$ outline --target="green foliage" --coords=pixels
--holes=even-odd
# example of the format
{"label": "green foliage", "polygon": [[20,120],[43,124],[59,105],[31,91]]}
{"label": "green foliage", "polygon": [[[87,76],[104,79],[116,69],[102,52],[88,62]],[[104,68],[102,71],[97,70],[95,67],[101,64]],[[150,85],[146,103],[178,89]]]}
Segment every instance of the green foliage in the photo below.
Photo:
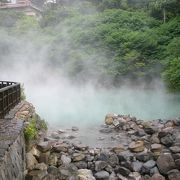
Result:
{"label": "green foliage", "polygon": [[168,65],[164,73],[163,74],[164,77],[167,82],[168,85],[170,89],[176,91],[180,91],[180,57],[179,57],[172,59],[168,64]]}
{"label": "green foliage", "polygon": [[29,124],[24,130],[25,141],[26,140],[28,142],[35,139],[37,136],[38,132],[36,126],[36,120],[34,119],[32,119]]}
{"label": "green foliage", "polygon": [[22,16],[16,23],[15,30],[16,32],[21,34],[24,33],[30,32],[33,33],[33,31],[38,31],[40,27],[38,22],[35,17],[27,16]]}
{"label": "green foliage", "polygon": [[25,140],[28,142],[34,140],[38,137],[38,132],[40,131],[47,130],[47,122],[46,124],[45,120],[41,119],[39,115],[35,114],[29,122],[28,126],[26,128],[25,126],[24,132]]}
{"label": "green foliage", "polygon": [[[76,81],[80,79],[84,81],[97,78],[99,82],[109,76],[117,84],[126,79],[132,79],[133,81],[141,79],[149,80],[159,77],[163,74],[163,78],[171,89],[180,89],[172,83],[178,84],[179,72],[177,68],[180,54],[179,50],[180,44],[179,33],[180,35],[180,28],[179,24],[180,20],[179,11],[179,7],[180,3],[176,0],[100,0],[102,1],[91,0],[97,6],[92,9],[92,3],[88,2],[71,1],[63,2],[55,7],[48,8],[44,11],[40,21],[32,17],[28,17],[18,13],[11,17],[11,12],[0,12],[0,23],[2,34],[8,26],[8,32],[16,36],[21,34],[21,38],[29,38],[37,48],[45,44],[49,44],[48,55],[48,67],[51,67],[55,71],[65,75]],[[10,24],[5,24],[9,21],[4,20],[9,17],[13,19]],[[3,52],[6,52],[6,46],[3,42]],[[95,8],[99,9],[99,12],[94,11]],[[162,22],[165,17],[165,23]]]}
{"label": "green foliage", "polygon": [[23,15],[23,13],[14,11],[12,10],[8,10],[10,11],[0,11],[0,26],[6,27],[8,28],[13,27],[16,23]]}

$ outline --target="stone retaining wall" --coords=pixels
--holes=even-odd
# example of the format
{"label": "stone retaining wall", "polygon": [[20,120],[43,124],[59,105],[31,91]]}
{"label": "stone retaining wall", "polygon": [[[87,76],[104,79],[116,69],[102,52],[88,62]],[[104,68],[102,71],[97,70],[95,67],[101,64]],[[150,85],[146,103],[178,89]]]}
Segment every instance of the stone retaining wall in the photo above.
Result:
{"label": "stone retaining wall", "polygon": [[25,144],[23,130],[23,121],[18,121],[14,119],[12,120],[7,120],[1,121],[0,128],[0,175],[0,179],[3,180],[22,180],[24,179],[25,161]]}
{"label": "stone retaining wall", "polygon": [[29,113],[28,108],[32,109],[29,103],[22,101],[22,102],[18,104],[15,108],[11,110],[7,116],[3,119],[0,119],[0,180],[24,180],[25,178],[25,169],[26,165],[25,154],[26,154],[25,149],[25,140],[23,131],[24,127],[24,120],[28,119]]}

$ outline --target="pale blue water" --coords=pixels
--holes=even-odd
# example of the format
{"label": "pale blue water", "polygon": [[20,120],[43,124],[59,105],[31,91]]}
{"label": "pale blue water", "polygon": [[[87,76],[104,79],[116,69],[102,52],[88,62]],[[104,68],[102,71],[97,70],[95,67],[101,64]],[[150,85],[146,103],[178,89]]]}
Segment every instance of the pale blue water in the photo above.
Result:
{"label": "pale blue water", "polygon": [[101,89],[96,89],[89,86],[81,88],[68,86],[64,86],[47,88],[48,87],[40,87],[33,89],[31,87],[28,98],[35,106],[38,112],[50,125],[58,127],[69,127],[73,126],[86,127],[92,127],[95,125],[99,125],[104,123],[104,118],[107,113],[125,114],[129,114],[132,116],[136,116],[138,119],[149,120],[161,118],[161,119],[168,118],[173,118],[180,117],[180,95],[170,94],[163,91],[158,90],[140,90],[127,88],[107,90]]}

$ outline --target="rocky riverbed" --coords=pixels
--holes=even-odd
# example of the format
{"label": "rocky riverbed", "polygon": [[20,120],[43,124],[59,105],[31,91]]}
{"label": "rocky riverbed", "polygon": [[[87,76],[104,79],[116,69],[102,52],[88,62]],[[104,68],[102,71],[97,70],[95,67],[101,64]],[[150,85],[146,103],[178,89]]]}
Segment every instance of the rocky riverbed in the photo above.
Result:
{"label": "rocky riverbed", "polygon": [[[57,179],[62,180],[121,180],[180,180],[180,119],[146,121],[135,119],[137,118],[124,115],[108,114],[105,118],[105,124],[99,130],[100,135],[95,142],[93,146],[89,146],[85,143],[80,142],[78,138],[78,127],[73,127],[65,131],[60,129],[52,131],[46,136],[42,138],[40,142],[33,146],[31,150],[27,152],[26,156],[27,164],[27,172],[26,179],[41,180],[53,180]],[[99,142],[104,142],[105,146],[101,147]]]}

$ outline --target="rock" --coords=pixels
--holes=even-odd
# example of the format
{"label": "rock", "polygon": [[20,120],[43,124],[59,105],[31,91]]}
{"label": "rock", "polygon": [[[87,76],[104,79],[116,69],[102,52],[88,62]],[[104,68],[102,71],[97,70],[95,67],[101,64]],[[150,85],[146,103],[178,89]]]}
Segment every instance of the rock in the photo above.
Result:
{"label": "rock", "polygon": [[58,176],[59,174],[59,169],[57,167],[53,166],[49,166],[47,170],[48,173],[54,175],[54,176]]}
{"label": "rock", "polygon": [[97,161],[108,161],[109,159],[109,154],[105,152],[101,152],[97,157]]}
{"label": "rock", "polygon": [[145,149],[144,145],[144,141],[134,141],[130,143],[129,148],[132,152],[140,152],[144,151],[144,147]]}
{"label": "rock", "polygon": [[180,153],[175,153],[177,154],[172,154],[173,158],[176,159],[180,159]]}
{"label": "rock", "polygon": [[92,162],[88,162],[87,165],[88,169],[92,170],[94,173],[95,169],[95,164]]}
{"label": "rock", "polygon": [[58,152],[67,152],[68,150],[69,145],[65,143],[58,143],[53,146],[53,151]]}
{"label": "rock", "polygon": [[126,177],[120,174],[117,174],[118,180],[128,180]]}
{"label": "rock", "polygon": [[118,180],[115,173],[113,171],[110,175],[108,180]]}
{"label": "rock", "polygon": [[108,173],[112,173],[114,170],[114,168],[112,166],[108,165],[105,167],[105,171],[110,172]]}
{"label": "rock", "polygon": [[159,144],[160,142],[160,141],[157,134],[153,134],[150,139],[151,143],[154,144]]}
{"label": "rock", "polygon": [[40,152],[36,147],[35,149],[34,145],[30,151],[31,154],[37,158],[39,158],[40,154]]}
{"label": "rock", "polygon": [[161,138],[167,135],[169,133],[165,131],[161,131],[158,133],[158,137]]}
{"label": "rock", "polygon": [[144,152],[136,154],[136,159],[140,161],[145,162],[151,159],[152,159],[152,154],[151,153],[147,153]]}
{"label": "rock", "polygon": [[88,154],[86,157],[86,161],[90,162],[94,160],[94,156],[92,156]]}
{"label": "rock", "polygon": [[49,157],[50,155],[50,151],[46,151],[48,152],[42,153],[40,154],[39,161],[40,163],[45,162],[43,163],[48,164]]}
{"label": "rock", "polygon": [[67,165],[71,163],[71,158],[69,156],[63,155],[62,154],[61,159],[63,165]]}
{"label": "rock", "polygon": [[105,128],[98,130],[102,133],[107,133],[105,134],[109,133],[112,133],[113,131],[113,129],[109,128]]}
{"label": "rock", "polygon": [[59,179],[65,180],[69,178],[70,176],[71,178],[72,173],[70,172],[68,168],[64,167],[60,168],[59,169],[60,174]]}
{"label": "rock", "polygon": [[113,147],[112,150],[114,152],[117,154],[122,152],[125,151],[125,147],[122,145],[118,145],[120,146]]}
{"label": "rock", "polygon": [[147,134],[151,135],[155,133],[157,131],[155,127],[149,126],[150,127],[145,127],[144,130]]}
{"label": "rock", "polygon": [[118,156],[120,162],[123,161],[133,161],[134,157],[134,154],[130,152],[126,151],[122,152],[116,155]]}
{"label": "rock", "polygon": [[113,154],[111,154],[109,158],[108,163],[113,167],[115,167],[118,163],[119,165],[119,160],[117,155]]}
{"label": "rock", "polygon": [[119,121],[116,119],[114,119],[112,123],[115,127],[116,128],[118,128],[120,125]]}
{"label": "rock", "polygon": [[169,147],[174,143],[175,139],[175,137],[171,134],[167,134],[167,135],[161,138],[160,140],[162,144]]}
{"label": "rock", "polygon": [[60,139],[59,133],[55,132],[53,132],[50,136],[51,138],[56,139]]}
{"label": "rock", "polygon": [[83,161],[78,161],[80,162],[75,162],[74,165],[79,169],[87,169],[87,162]]}
{"label": "rock", "polygon": [[58,159],[56,154],[54,153],[50,154],[50,155],[48,159],[48,165],[52,166],[50,165],[55,166],[57,165],[57,163]]}
{"label": "rock", "polygon": [[85,159],[85,155],[82,153],[74,153],[72,157],[72,158],[74,162],[79,161],[81,161]]}
{"label": "rock", "polygon": [[42,179],[43,180],[56,180],[56,179],[53,175],[49,174],[45,175]]}
{"label": "rock", "polygon": [[102,141],[106,138],[104,137],[98,137],[97,139],[101,141]]}
{"label": "rock", "polygon": [[151,177],[151,180],[165,180],[165,177],[157,173],[155,174]]}
{"label": "rock", "polygon": [[131,172],[129,175],[129,180],[140,180],[141,178],[141,177],[140,173],[136,172]]}
{"label": "rock", "polygon": [[180,147],[176,146],[172,146],[171,148],[170,146],[170,150],[174,153],[180,153]]}
{"label": "rock", "polygon": [[28,152],[30,153],[26,153],[26,167],[28,170],[32,170],[35,166],[35,165],[39,163],[37,162],[36,158],[31,154],[33,153]]}
{"label": "rock", "polygon": [[108,165],[107,162],[103,161],[96,161],[95,164],[95,170],[98,172],[102,170]]}
{"label": "rock", "polygon": [[153,176],[155,174],[160,174],[158,168],[156,166],[151,169],[150,170],[150,175]]}
{"label": "rock", "polygon": [[146,135],[145,131],[142,129],[138,129],[137,134],[137,136],[142,137]]}
{"label": "rock", "polygon": [[112,125],[113,123],[114,118],[116,118],[118,116],[114,114],[107,114],[105,118],[105,124],[108,125]]}
{"label": "rock", "polygon": [[121,167],[117,167],[115,170],[115,172],[120,174],[126,177],[132,172],[128,169],[124,167],[120,166]]}
{"label": "rock", "polygon": [[106,171],[101,171],[96,173],[94,174],[96,175],[94,175],[97,180],[108,180],[109,178],[109,173]]}
{"label": "rock", "polygon": [[151,147],[151,151],[157,156],[159,156],[161,153],[162,149],[162,145],[160,144],[152,144]]}
{"label": "rock", "polygon": [[[62,129],[59,129],[57,130],[58,134],[62,134],[66,132],[66,131]],[[59,137],[59,136],[58,135],[58,137]]]}
{"label": "rock", "polygon": [[72,127],[72,131],[79,131],[79,128],[74,126]]}
{"label": "rock", "polygon": [[180,126],[180,119],[176,119],[173,121],[175,126]]}
{"label": "rock", "polygon": [[77,176],[78,180],[96,180],[92,173],[92,171],[87,169],[79,169],[77,173]]}
{"label": "rock", "polygon": [[66,135],[66,137],[64,138],[72,140],[70,139],[74,139],[77,138],[73,135]]}
{"label": "rock", "polygon": [[133,162],[132,163],[132,167],[133,171],[138,172],[140,172],[143,164],[144,163],[137,161]]}
{"label": "rock", "polygon": [[175,159],[175,163],[178,170],[179,169],[180,171],[180,159]]}
{"label": "rock", "polygon": [[45,142],[41,142],[37,144],[37,148],[42,152],[46,152],[50,150],[51,148],[51,146],[49,142],[47,141],[43,141]]}
{"label": "rock", "polygon": [[[124,167],[130,170],[131,171],[133,171],[133,169],[131,161],[123,161],[125,162],[120,162],[120,166]],[[116,167],[117,167],[117,166],[116,165]]]}
{"label": "rock", "polygon": [[27,174],[27,175],[25,179],[39,180],[40,180],[47,175],[47,171],[37,170],[33,170],[31,171]]}
{"label": "rock", "polygon": [[73,143],[73,145],[75,149],[80,151],[84,151],[88,149],[88,146],[86,146],[82,144],[78,143]]}
{"label": "rock", "polygon": [[138,131],[134,130],[130,130],[126,133],[128,133],[128,135],[137,135],[138,133]]}
{"label": "rock", "polygon": [[142,176],[140,180],[151,180],[151,177],[149,175],[146,175]]}
{"label": "rock", "polygon": [[35,165],[34,169],[39,170],[45,170],[46,172],[47,168],[47,165],[44,163],[39,163]]}
{"label": "rock", "polygon": [[176,169],[174,169],[168,172],[168,179],[171,180],[179,180],[180,178],[180,171]]}
{"label": "rock", "polygon": [[151,169],[156,165],[156,164],[154,160],[150,160],[145,163],[143,165],[141,169],[141,173],[144,174],[149,174]]}
{"label": "rock", "polygon": [[156,161],[159,170],[161,174],[167,175],[167,172],[175,168],[176,166],[173,158],[171,154],[167,153],[166,154],[162,154],[158,157],[157,162]]}

